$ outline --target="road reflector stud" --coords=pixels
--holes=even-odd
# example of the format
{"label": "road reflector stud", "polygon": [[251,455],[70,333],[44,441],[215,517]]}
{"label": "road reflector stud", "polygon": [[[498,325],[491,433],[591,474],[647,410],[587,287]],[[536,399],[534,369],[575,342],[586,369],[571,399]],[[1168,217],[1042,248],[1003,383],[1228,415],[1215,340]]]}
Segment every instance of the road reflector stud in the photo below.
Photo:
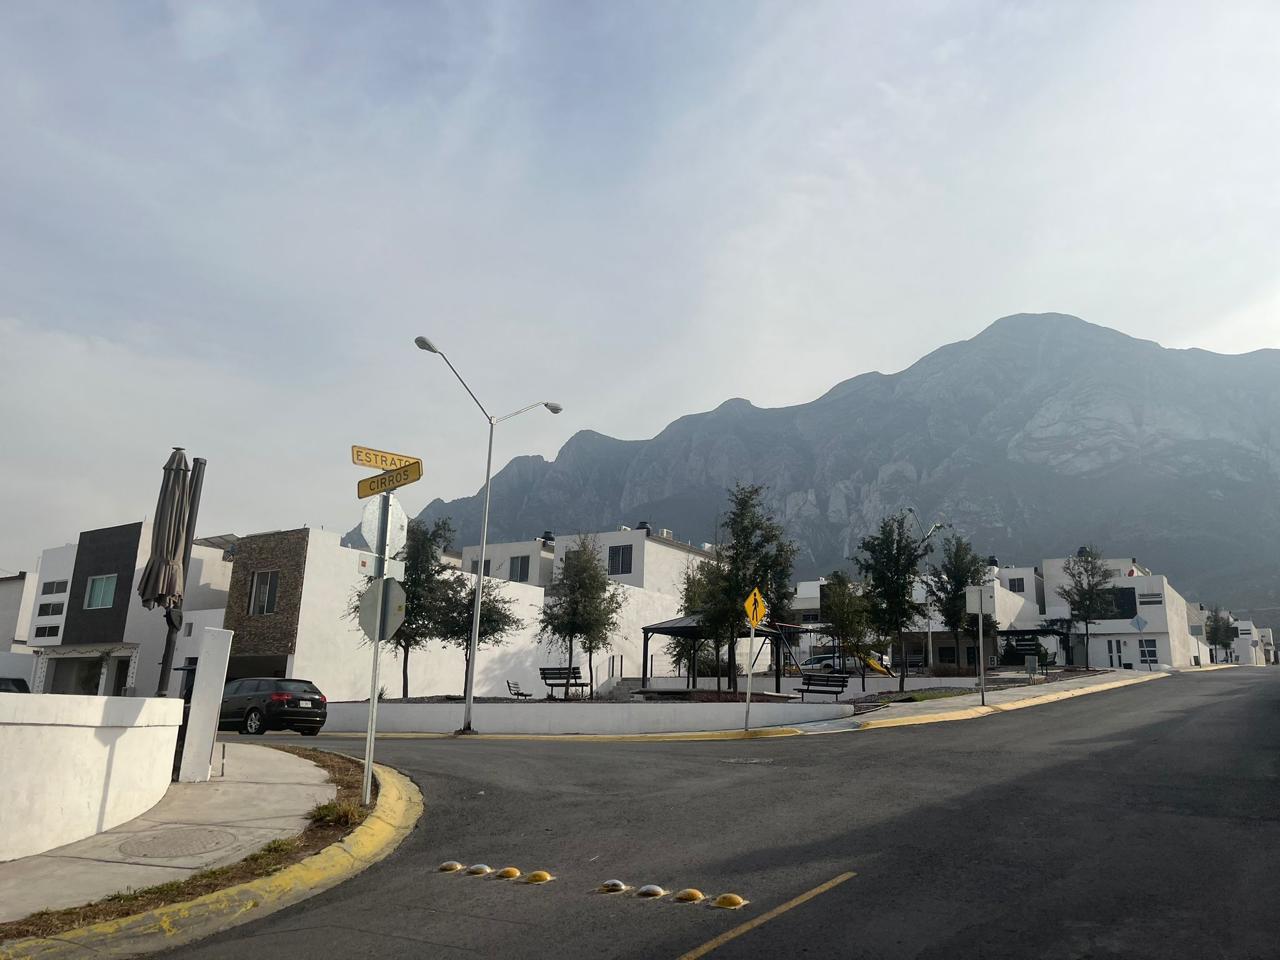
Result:
{"label": "road reflector stud", "polygon": [[515,879],[521,876],[521,871],[517,868],[509,866],[504,868],[503,868],[496,873],[497,877],[503,879]]}
{"label": "road reflector stud", "polygon": [[675,901],[683,903],[696,903],[701,901],[706,898],[703,893],[695,888],[685,888],[676,893],[674,896]]}
{"label": "road reflector stud", "polygon": [[438,872],[455,872],[463,869],[463,864],[454,860],[449,860],[440,864],[438,868]]}
{"label": "road reflector stud", "polygon": [[537,870],[530,873],[526,878],[526,882],[533,884],[539,884],[548,882],[555,879],[550,873],[544,870]]}
{"label": "road reflector stud", "polygon": [[637,896],[644,898],[658,898],[666,895],[666,891],[660,886],[653,884],[649,884],[641,887],[637,890]]}
{"label": "road reflector stud", "polygon": [[467,873],[471,875],[475,875],[479,876],[486,875],[492,872],[492,868],[486,864],[478,863],[467,868]]}
{"label": "road reflector stud", "polygon": [[598,890],[603,893],[617,893],[624,892],[628,889],[626,884],[622,881],[617,879],[611,879],[603,882]]}
{"label": "road reflector stud", "polygon": [[719,908],[728,909],[737,909],[745,905],[748,901],[739,895],[732,893],[725,893],[717,897],[712,905]]}

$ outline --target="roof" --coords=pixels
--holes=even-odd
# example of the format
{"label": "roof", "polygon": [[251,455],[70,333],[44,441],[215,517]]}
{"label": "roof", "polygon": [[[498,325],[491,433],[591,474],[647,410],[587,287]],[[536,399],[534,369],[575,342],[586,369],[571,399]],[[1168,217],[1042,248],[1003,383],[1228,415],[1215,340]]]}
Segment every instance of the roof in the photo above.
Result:
{"label": "roof", "polygon": [[[690,639],[705,639],[706,634],[702,626],[700,614],[692,614],[644,626],[641,631],[648,634]],[[761,625],[755,629],[758,636],[775,636],[787,632],[802,631],[806,628],[788,624],[779,624],[772,626]]]}
{"label": "roof", "polygon": [[197,538],[192,542],[196,545],[206,546],[226,551],[233,550],[240,537],[234,534],[223,534],[207,537]]}

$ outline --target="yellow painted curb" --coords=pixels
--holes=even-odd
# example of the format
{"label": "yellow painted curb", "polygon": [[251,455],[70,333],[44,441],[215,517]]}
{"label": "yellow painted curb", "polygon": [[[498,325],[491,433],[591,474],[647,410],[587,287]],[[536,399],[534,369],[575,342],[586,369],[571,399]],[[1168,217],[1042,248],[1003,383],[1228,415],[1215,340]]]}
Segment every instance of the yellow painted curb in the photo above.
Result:
{"label": "yellow painted curb", "polygon": [[1060,701],[1164,678],[1170,674],[1153,672],[1149,674],[1117,681],[1050,693],[1042,696],[1026,698],[1001,704],[992,704],[926,715],[876,719],[861,722],[856,729],[863,730],[918,725],[971,719]]}
{"label": "yellow painted curb", "polygon": [[[441,739],[522,741],[526,740],[580,742],[623,742],[640,741],[663,742],[726,740],[737,740],[801,736],[804,732],[791,727],[763,727],[748,731],[738,730],[703,731],[637,734],[473,734],[465,736],[437,733],[378,733],[378,739]],[[364,739],[365,733],[334,733],[327,735],[335,738]]]}
{"label": "yellow painted curb", "polygon": [[59,934],[54,938],[27,938],[0,943],[0,960],[61,960],[65,958],[127,958],[173,948],[272,913],[347,880],[390,854],[413,828],[425,809],[420,791],[408,778],[388,767],[375,765],[380,792],[374,811],[350,835],[298,863],[272,875],[210,893],[190,901],[164,906],[136,915],[98,923]]}

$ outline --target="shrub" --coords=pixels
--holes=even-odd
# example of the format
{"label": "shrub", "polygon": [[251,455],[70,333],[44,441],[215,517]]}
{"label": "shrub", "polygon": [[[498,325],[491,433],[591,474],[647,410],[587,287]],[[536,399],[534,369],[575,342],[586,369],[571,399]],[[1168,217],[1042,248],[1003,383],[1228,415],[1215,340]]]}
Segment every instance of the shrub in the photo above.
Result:
{"label": "shrub", "polygon": [[317,805],[307,815],[313,824],[343,827],[352,827],[360,823],[364,818],[365,812],[359,804],[351,801],[331,801]]}

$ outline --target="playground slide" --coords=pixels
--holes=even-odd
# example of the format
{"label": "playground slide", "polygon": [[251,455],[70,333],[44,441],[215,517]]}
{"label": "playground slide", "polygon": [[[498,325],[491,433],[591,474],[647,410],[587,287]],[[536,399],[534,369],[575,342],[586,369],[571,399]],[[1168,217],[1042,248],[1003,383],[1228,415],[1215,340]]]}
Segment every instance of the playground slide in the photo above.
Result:
{"label": "playground slide", "polygon": [[877,661],[871,658],[867,658],[864,662],[872,670],[885,676],[891,676],[892,674]]}

